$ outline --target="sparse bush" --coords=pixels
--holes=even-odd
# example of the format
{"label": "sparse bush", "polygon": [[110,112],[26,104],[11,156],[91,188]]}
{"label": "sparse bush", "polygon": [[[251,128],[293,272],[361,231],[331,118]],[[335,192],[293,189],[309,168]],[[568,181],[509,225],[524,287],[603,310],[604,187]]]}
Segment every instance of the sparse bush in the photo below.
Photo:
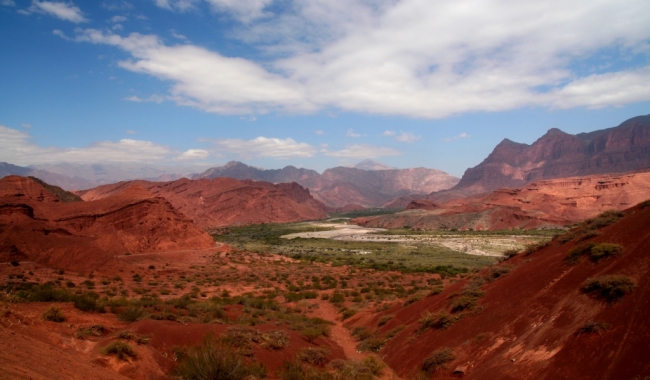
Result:
{"label": "sparse bush", "polygon": [[579,332],[582,333],[596,333],[600,334],[603,331],[607,330],[610,326],[611,325],[606,323],[590,320],[589,320],[580,328]]}
{"label": "sparse bush", "polygon": [[518,255],[521,252],[517,249],[509,249],[503,252],[504,260],[507,260],[512,258]]}
{"label": "sparse bush", "polygon": [[491,267],[486,273],[484,276],[485,280],[490,282],[495,280],[505,275],[511,271],[512,267],[510,266],[494,266],[496,267]]}
{"label": "sparse bush", "polygon": [[176,374],[182,378],[190,380],[209,379],[232,380],[242,380],[249,376],[258,378],[266,376],[266,368],[262,365],[258,363],[246,362],[242,356],[229,346],[215,339],[212,335],[208,335],[203,341],[201,345],[189,348],[180,359],[181,363],[176,370]]}
{"label": "sparse bush", "polygon": [[596,294],[596,296],[605,300],[611,303],[617,301],[625,295],[633,291],[635,284],[630,277],[623,275],[604,275],[597,277],[587,279],[583,285],[582,290],[586,293]]}
{"label": "sparse bush", "polygon": [[602,213],[594,218],[588,219],[584,224],[590,229],[599,229],[608,226],[616,222],[625,215],[621,212],[616,210],[609,210]]}
{"label": "sparse bush", "polygon": [[307,327],[300,332],[304,335],[308,342],[312,343],[315,339],[323,335],[323,330],[319,328],[313,327]]}
{"label": "sparse bush", "polygon": [[441,311],[434,315],[428,312],[425,313],[419,320],[420,326],[419,331],[422,332],[430,328],[441,329],[445,329],[453,325],[457,320],[457,318],[444,311]]}
{"label": "sparse bush", "polygon": [[80,339],[84,339],[91,336],[96,337],[102,337],[106,330],[104,326],[100,324],[96,324],[89,327],[84,328],[80,328],[77,332],[77,337]]}
{"label": "sparse bush", "polygon": [[577,246],[568,251],[567,255],[564,259],[565,262],[570,265],[576,264],[580,259],[581,256],[585,255],[590,253],[592,248],[596,244],[592,243],[586,243]]}
{"label": "sparse bush", "polygon": [[127,361],[131,358],[134,359],[138,357],[137,352],[127,343],[119,341],[114,341],[101,350],[103,355],[109,355],[114,356],[118,359],[123,361]]}
{"label": "sparse bush", "polygon": [[541,241],[543,242],[532,243],[525,246],[524,253],[526,256],[531,254],[549,245],[551,241]]}
{"label": "sparse bush", "polygon": [[476,306],[478,299],[471,295],[461,295],[454,298],[450,304],[452,312],[456,312],[466,310],[470,310]]}
{"label": "sparse bush", "polygon": [[455,359],[455,356],[450,348],[441,348],[443,349],[436,350],[425,359],[422,364],[421,369],[429,374],[433,373],[440,368],[446,368],[447,363]]}
{"label": "sparse bush", "polygon": [[118,314],[118,318],[123,321],[128,322],[134,322],[138,320],[143,318],[145,313],[143,309],[141,307],[137,306],[133,306],[128,308],[122,312]]}
{"label": "sparse bush", "polygon": [[592,261],[597,262],[608,257],[613,256],[620,255],[623,251],[623,247],[617,244],[607,243],[602,243],[596,245],[591,248],[591,251],[589,256]]}
{"label": "sparse bush", "polygon": [[252,342],[259,343],[262,338],[262,334],[257,330],[245,327],[230,327],[220,336],[221,340],[233,347],[238,348],[249,348]]}
{"label": "sparse bush", "polygon": [[19,261],[15,260],[11,260],[10,263],[11,266],[18,266],[20,265]]}
{"label": "sparse bush", "polygon": [[308,346],[307,348],[303,348],[297,351],[296,358],[300,361],[311,365],[318,366],[323,366],[328,362],[329,352],[326,348],[318,347],[313,348]]}
{"label": "sparse bush", "polygon": [[353,316],[357,313],[357,311],[353,309],[343,308],[341,310],[342,320],[348,319],[349,318]]}
{"label": "sparse bush", "polygon": [[277,330],[273,330],[275,331],[270,331],[262,335],[263,341],[261,344],[262,347],[273,350],[280,350],[284,348],[289,347],[289,335],[285,331]]}
{"label": "sparse bush", "polygon": [[42,315],[42,318],[47,321],[60,323],[66,321],[66,318],[62,311],[59,307],[55,306],[52,306],[46,310]]}
{"label": "sparse bush", "polygon": [[398,326],[392,329],[386,333],[386,338],[387,340],[391,339],[395,336],[400,332],[406,328],[406,326],[402,324],[403,325],[398,325]]}
{"label": "sparse bush", "polygon": [[380,327],[384,325],[393,318],[394,318],[394,315],[390,314],[386,315],[385,315],[379,318],[378,325]]}

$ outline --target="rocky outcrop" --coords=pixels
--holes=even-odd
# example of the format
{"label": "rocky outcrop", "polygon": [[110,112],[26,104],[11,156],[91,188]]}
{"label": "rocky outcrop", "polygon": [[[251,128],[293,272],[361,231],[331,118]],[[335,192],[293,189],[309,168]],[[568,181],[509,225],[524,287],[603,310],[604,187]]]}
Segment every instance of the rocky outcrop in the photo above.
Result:
{"label": "rocky outcrop", "polygon": [[214,247],[213,239],[184,215],[173,208],[169,202],[138,187],[130,187],[118,194],[94,201],[65,203],[34,179],[9,175],[0,181],[0,257],[2,261],[18,259],[35,261],[51,267],[78,270],[95,270],[114,261],[114,256],[122,254]]}
{"label": "rocky outcrop", "polygon": [[485,160],[475,167],[467,169],[459,183],[451,189],[427,196],[428,199],[441,201],[459,197],[484,193],[501,188],[516,188],[537,180],[610,173],[621,173],[650,167],[650,114],[629,119],[617,127],[593,132],[571,135],[553,127],[546,134],[530,145],[518,143],[504,139]]}
{"label": "rocky outcrop", "polygon": [[216,178],[195,180],[183,179],[165,183],[142,181],[132,181],[102,186],[78,193],[85,200],[101,199],[119,193],[132,186],[139,186],[156,196],[164,197],[178,210],[194,220],[197,225],[204,228],[276,222],[291,222],[326,218],[327,208],[320,202],[314,199],[308,190],[295,183],[274,184],[269,182],[245,180],[241,181],[230,178]]}
{"label": "rocky outcrop", "polygon": [[414,200],[406,207],[406,211],[397,214],[363,218],[355,221],[359,224],[368,227],[397,228],[406,226],[423,229],[460,229],[493,230],[520,228],[534,228],[559,227],[589,218],[610,209],[622,210],[650,198],[650,171],[619,174],[597,175],[533,181],[520,189],[499,189],[487,195],[456,199],[438,203],[426,200]]}

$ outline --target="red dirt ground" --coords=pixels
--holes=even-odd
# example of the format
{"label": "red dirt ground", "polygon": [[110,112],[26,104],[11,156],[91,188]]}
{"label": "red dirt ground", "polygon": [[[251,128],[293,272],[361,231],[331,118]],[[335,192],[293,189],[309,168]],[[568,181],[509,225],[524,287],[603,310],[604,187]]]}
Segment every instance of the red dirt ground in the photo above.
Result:
{"label": "red dirt ground", "polygon": [[[448,329],[429,329],[418,335],[419,319],[426,311],[435,314],[442,310],[449,310],[450,296],[464,287],[470,280],[463,280],[445,289],[443,293],[425,298],[404,308],[397,307],[376,315],[366,326],[374,328],[382,315],[395,314],[394,318],[378,330],[384,333],[403,323],[406,327],[379,352],[382,358],[402,376],[413,375],[418,372],[425,358],[435,350],[446,347],[451,348],[456,358],[435,374],[435,378],[452,378],[454,369],[463,367],[467,379],[631,379],[650,375],[650,260],[650,207],[636,207],[626,211],[626,216],[617,223],[599,230],[601,234],[586,241],[596,243],[605,242],[623,245],[623,254],[594,263],[585,258],[572,267],[564,262],[567,252],[577,244],[573,240],[563,245],[556,239],[548,246],[529,255],[521,254],[498,265],[512,268],[510,274],[481,286],[486,295],[479,299],[477,307]],[[585,279],[606,274],[622,274],[630,277],[636,284],[635,289],[619,301],[611,304],[583,293],[580,289]],[[609,328],[599,333],[580,333],[580,329],[589,320],[610,324]]]}

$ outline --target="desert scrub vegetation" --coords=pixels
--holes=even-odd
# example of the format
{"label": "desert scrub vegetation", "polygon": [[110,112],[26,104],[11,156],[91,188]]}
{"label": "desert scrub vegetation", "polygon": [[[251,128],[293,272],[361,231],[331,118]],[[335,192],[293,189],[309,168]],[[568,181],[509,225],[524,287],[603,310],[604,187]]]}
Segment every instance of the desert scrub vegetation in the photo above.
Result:
{"label": "desert scrub vegetation", "polygon": [[108,356],[115,356],[118,360],[127,361],[130,359],[136,359],[138,356],[136,351],[127,343],[120,341],[114,341],[105,347],[101,350],[102,354]]}
{"label": "desert scrub vegetation", "polygon": [[441,348],[431,353],[423,362],[421,366],[422,371],[431,374],[442,368],[442,369],[447,368],[447,363],[454,360],[455,356],[451,348]]}
{"label": "desert scrub vegetation", "polygon": [[634,282],[630,277],[623,275],[605,275],[587,279],[582,286],[582,291],[587,294],[593,295],[596,297],[611,303],[617,301],[627,294],[632,292],[635,286]]}
{"label": "desert scrub vegetation", "polygon": [[394,242],[346,241],[323,239],[306,239],[302,238],[284,239],[280,237],[291,233],[327,230],[327,228],[317,227],[304,223],[295,223],[291,224],[270,224],[230,228],[221,230],[214,236],[215,240],[226,243],[240,250],[259,253],[270,252],[286,256],[306,262],[329,263],[336,267],[346,265],[362,269],[372,269],[382,271],[398,271],[404,273],[437,273],[443,277],[452,277],[467,273],[470,269],[483,267],[497,261],[496,257],[471,255],[457,252],[445,247],[424,245],[414,250],[412,247]]}
{"label": "desert scrub vegetation", "polygon": [[593,218],[586,220],[566,233],[557,237],[557,241],[563,244],[573,240],[580,242],[599,235],[601,234],[597,230],[616,223],[620,218],[624,216],[624,213],[616,210],[608,210]]}
{"label": "desert scrub vegetation", "polygon": [[266,367],[260,363],[246,358],[239,352],[227,344],[217,339],[212,335],[207,335],[199,346],[194,346],[177,353],[180,364],[175,370],[175,374],[183,379],[190,380],[214,379],[231,380],[243,380],[247,378],[262,378],[266,377]]}
{"label": "desert scrub vegetation", "polygon": [[435,314],[431,314],[430,312],[426,312],[422,315],[418,321],[420,326],[417,333],[421,333],[431,328],[436,329],[446,329],[448,328],[457,322],[458,318],[452,315],[445,311],[441,311]]}
{"label": "desert scrub vegetation", "polygon": [[67,320],[61,309],[57,306],[52,306],[47,309],[47,310],[43,312],[42,317],[44,320],[52,322],[61,323]]}
{"label": "desert scrub vegetation", "polygon": [[380,327],[384,325],[389,321],[394,318],[394,315],[392,314],[388,314],[379,318],[378,323],[378,327]]}
{"label": "desert scrub vegetation", "polygon": [[623,250],[623,247],[617,244],[609,243],[583,243],[569,250],[564,260],[567,264],[572,265],[577,264],[582,256],[588,256],[591,261],[596,263],[604,259],[622,254]]}

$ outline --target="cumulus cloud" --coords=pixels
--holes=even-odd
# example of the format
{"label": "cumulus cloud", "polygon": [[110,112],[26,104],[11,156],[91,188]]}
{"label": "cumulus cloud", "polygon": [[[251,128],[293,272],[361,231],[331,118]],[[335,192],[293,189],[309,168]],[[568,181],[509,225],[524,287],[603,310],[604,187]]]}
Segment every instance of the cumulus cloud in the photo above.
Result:
{"label": "cumulus cloud", "polygon": [[396,132],[389,130],[384,131],[381,135],[384,136],[391,137],[396,135]]}
{"label": "cumulus cloud", "polygon": [[361,137],[361,134],[354,132],[354,130],[352,129],[348,129],[347,133],[346,131],[346,136],[356,138]]}
{"label": "cumulus cloud", "polygon": [[175,82],[170,91],[170,99],[181,105],[197,107],[205,111],[227,114],[265,113],[275,109],[301,112],[317,109],[308,100],[300,86],[277,74],[268,72],[260,65],[244,59],[227,57],[198,46],[188,45],[165,46],[157,36],[134,33],[126,37],[89,29],[77,35],[75,40],[116,46],[130,53],[134,59],[120,62],[120,66],[131,71],[150,75]]}
{"label": "cumulus cloud", "polygon": [[154,0],[156,5],[161,8],[182,12],[192,9],[194,9],[199,0]]}
{"label": "cumulus cloud", "polygon": [[471,137],[469,134],[465,133],[460,133],[459,135],[452,137],[444,138],[445,143],[446,142],[449,142],[454,140],[470,138]]}
{"label": "cumulus cloud", "polygon": [[[433,2],[417,0],[387,0],[336,2],[327,0],[289,1],[281,13],[275,14],[267,10],[271,0],[207,0],[218,12],[225,12],[249,23],[232,34],[265,52],[269,58],[263,65],[248,59],[231,57],[194,45],[168,46],[155,36],[134,34],[124,37],[92,30],[82,31],[76,40],[117,46],[130,54],[132,58],[119,63],[122,68],[172,82],[170,93],[176,104],[197,107],[208,112],[231,114],[267,113],[271,111],[301,113],[333,108],[346,111],[425,118],[440,118],[465,112],[509,110],[529,106],[556,108],[612,106],[650,100],[650,86],[645,86],[650,70],[646,54],[650,37],[650,14],[646,0],[603,1],[581,0],[571,1],[442,0]],[[190,8],[195,0],[156,0],[159,6],[171,9]],[[602,66],[602,51],[610,55],[604,59],[615,64]]]}
{"label": "cumulus cloud", "polygon": [[118,23],[123,22],[127,20],[127,17],[119,15],[118,15],[111,17],[110,21],[114,23]]}
{"label": "cumulus cloud", "polygon": [[0,160],[20,165],[25,165],[42,163],[63,162],[93,163],[100,162],[138,162],[145,163],[171,161],[181,153],[167,146],[154,143],[149,141],[129,139],[122,139],[118,141],[105,141],[97,142],[87,147],[75,148],[42,147],[31,141],[31,137],[28,133],[0,125]]}
{"label": "cumulus cloud", "polygon": [[178,158],[180,160],[200,159],[204,159],[208,157],[209,155],[208,151],[200,149],[189,149],[181,154]]}
{"label": "cumulus cloud", "polygon": [[344,149],[334,151],[322,150],[325,155],[333,157],[358,158],[374,158],[384,156],[395,156],[403,154],[393,148],[376,146],[365,144],[355,144],[346,146]]}
{"label": "cumulus cloud", "polygon": [[418,135],[416,135],[410,132],[402,132],[401,134],[394,137],[395,140],[401,142],[408,143],[412,143],[414,142],[422,139],[422,137]]}
{"label": "cumulus cloud", "polygon": [[320,130],[316,130],[314,133],[317,135],[322,136],[320,135],[324,135],[324,131]]}
{"label": "cumulus cloud", "polygon": [[264,8],[271,4],[274,0],[206,0],[216,11],[227,12],[240,21],[246,23],[259,18],[264,17],[269,15],[269,13],[264,11]]}
{"label": "cumulus cloud", "polygon": [[26,10],[29,12],[48,14],[63,20],[75,23],[82,23],[88,21],[83,15],[80,9],[71,2],[61,2],[41,1],[33,0],[32,5]]}
{"label": "cumulus cloud", "polygon": [[291,138],[282,139],[278,138],[270,138],[261,136],[250,140],[236,139],[222,139],[214,140],[213,142],[218,153],[224,152],[237,154],[244,158],[263,157],[267,157],[283,159],[294,157],[313,157],[317,149],[308,143],[298,142]]}

